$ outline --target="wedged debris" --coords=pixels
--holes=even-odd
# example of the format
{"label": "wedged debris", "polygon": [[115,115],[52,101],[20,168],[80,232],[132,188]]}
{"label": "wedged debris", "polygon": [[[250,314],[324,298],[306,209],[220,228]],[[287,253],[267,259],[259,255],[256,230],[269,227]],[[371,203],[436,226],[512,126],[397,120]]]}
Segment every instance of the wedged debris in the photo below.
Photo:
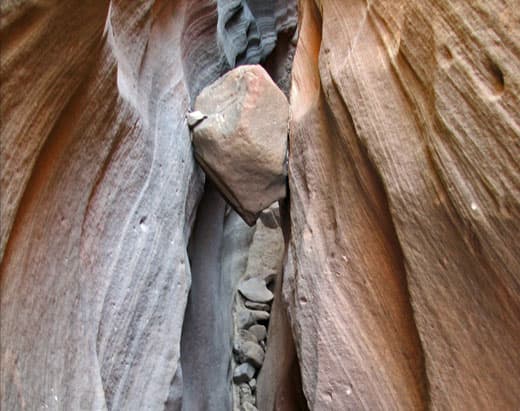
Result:
{"label": "wedged debris", "polygon": [[267,335],[267,331],[265,326],[260,324],[256,324],[251,326],[248,330],[248,332],[254,336],[258,342],[259,342],[265,339]]}
{"label": "wedged debris", "polygon": [[255,310],[265,311],[269,312],[271,308],[269,304],[265,303],[260,303],[247,300],[245,300],[245,307]]}
{"label": "wedged debris", "polygon": [[272,292],[267,288],[265,281],[257,277],[252,278],[242,282],[238,286],[238,291],[247,299],[253,302],[260,303],[267,303],[272,301],[274,296]]}
{"label": "wedged debris", "polygon": [[239,308],[237,314],[237,324],[238,328],[243,329],[247,328],[259,321],[265,321],[269,320],[270,316],[269,312],[255,310],[251,310],[246,308]]}
{"label": "wedged debris", "polygon": [[250,341],[239,340],[234,348],[235,353],[239,362],[242,363],[247,362],[256,367],[256,368],[260,368],[263,364],[265,355],[263,350],[261,346],[256,342]]}
{"label": "wedged debris", "polygon": [[195,157],[199,163],[233,207],[249,225],[253,225],[261,212],[276,201],[286,196],[287,159],[287,148],[289,109],[286,97],[260,65],[246,65],[234,69],[203,90],[195,101],[194,114],[188,115],[191,126]]}
{"label": "wedged debris", "polygon": [[250,364],[246,362],[241,364],[235,368],[233,376],[233,381],[238,384],[239,383],[247,382],[251,380],[255,374],[256,373],[256,369]]}

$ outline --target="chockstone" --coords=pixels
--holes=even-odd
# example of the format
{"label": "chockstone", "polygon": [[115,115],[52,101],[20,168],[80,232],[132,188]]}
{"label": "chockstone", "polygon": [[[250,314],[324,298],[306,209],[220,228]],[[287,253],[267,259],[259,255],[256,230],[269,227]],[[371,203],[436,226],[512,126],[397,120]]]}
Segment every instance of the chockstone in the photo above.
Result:
{"label": "chockstone", "polygon": [[272,204],[286,196],[288,131],[289,123],[289,104],[284,94],[260,65],[243,65],[232,70],[201,91],[195,101],[194,112],[187,114],[188,124],[191,124],[192,139],[195,157],[206,173],[215,183],[228,202],[249,225],[254,225],[260,213]]}
{"label": "chockstone", "polygon": [[274,297],[273,293],[267,288],[265,281],[258,277],[254,277],[240,283],[238,287],[238,291],[247,299],[253,302],[260,303],[268,303],[272,301]]}

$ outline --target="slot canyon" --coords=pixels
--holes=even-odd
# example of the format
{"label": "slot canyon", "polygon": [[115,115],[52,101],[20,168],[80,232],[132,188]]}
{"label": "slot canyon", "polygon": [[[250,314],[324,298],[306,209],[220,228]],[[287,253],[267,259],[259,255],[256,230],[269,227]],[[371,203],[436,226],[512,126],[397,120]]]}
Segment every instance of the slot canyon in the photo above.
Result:
{"label": "slot canyon", "polygon": [[0,295],[0,410],[328,411],[363,410],[519,410],[520,404],[520,9],[514,0],[95,0],[2,0],[0,7]]}

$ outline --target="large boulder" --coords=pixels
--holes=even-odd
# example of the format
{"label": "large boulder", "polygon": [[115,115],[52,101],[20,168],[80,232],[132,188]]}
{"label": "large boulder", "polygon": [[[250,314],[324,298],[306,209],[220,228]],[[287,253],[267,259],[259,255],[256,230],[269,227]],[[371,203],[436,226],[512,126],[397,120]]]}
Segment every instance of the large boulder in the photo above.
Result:
{"label": "large boulder", "polygon": [[192,127],[192,134],[195,156],[206,172],[213,180],[230,203],[248,224],[254,224],[260,212],[276,201],[285,197],[286,193],[287,157],[287,142],[289,111],[288,100],[260,65],[248,65],[236,68],[203,90],[197,98],[195,104],[195,110],[201,113],[200,120]]}

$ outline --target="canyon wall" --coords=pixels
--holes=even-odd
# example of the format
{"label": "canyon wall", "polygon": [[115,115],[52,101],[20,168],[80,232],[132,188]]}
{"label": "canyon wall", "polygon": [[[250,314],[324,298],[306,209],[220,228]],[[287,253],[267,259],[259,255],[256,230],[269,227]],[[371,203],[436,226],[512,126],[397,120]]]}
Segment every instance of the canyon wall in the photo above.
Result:
{"label": "canyon wall", "polygon": [[[258,410],[456,409],[515,410],[520,402],[520,166],[520,11],[512,1],[414,0],[293,0],[107,1],[6,0],[0,6],[1,225],[0,230],[0,407],[7,410],[58,409],[91,410],[227,410],[237,407],[232,385],[233,306],[240,277],[269,274],[275,278],[264,364],[257,379],[256,398]],[[272,231],[246,226],[196,164],[185,115],[202,89],[237,65],[261,63],[290,101],[288,197],[280,203],[279,222],[284,237],[261,237]],[[283,271],[276,257],[284,246]]]}
{"label": "canyon wall", "polygon": [[519,405],[520,357],[518,349],[520,326],[520,217],[520,128],[519,104],[520,70],[520,15],[512,2],[410,1],[302,1],[299,41],[293,67],[291,152],[289,164],[291,235],[284,287],[302,371],[303,388],[311,409],[514,409]]}

